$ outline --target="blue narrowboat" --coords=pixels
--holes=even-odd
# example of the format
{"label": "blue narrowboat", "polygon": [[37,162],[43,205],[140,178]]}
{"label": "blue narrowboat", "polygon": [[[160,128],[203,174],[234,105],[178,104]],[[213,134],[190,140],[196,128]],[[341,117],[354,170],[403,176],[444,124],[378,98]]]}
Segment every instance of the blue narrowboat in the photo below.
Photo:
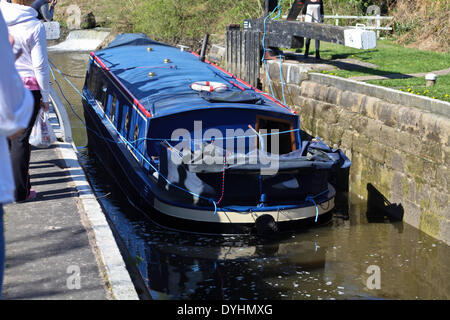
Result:
{"label": "blue narrowboat", "polygon": [[319,139],[310,139],[301,131],[298,114],[287,106],[192,52],[154,41],[142,34],[121,34],[103,50],[92,52],[83,90],[83,105],[87,129],[89,150],[94,152],[117,182],[132,205],[144,212],[154,221],[169,228],[194,232],[222,234],[283,232],[325,223],[331,219],[336,192],[333,182],[342,170],[348,170],[351,163],[340,149],[331,149]]}

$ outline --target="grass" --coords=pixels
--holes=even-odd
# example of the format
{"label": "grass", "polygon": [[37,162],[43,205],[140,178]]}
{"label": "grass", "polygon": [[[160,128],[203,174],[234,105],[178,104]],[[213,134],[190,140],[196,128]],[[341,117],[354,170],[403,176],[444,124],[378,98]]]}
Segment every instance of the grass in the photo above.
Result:
{"label": "grass", "polygon": [[[340,69],[331,71],[322,71],[322,72],[346,78],[358,76],[378,75],[383,76],[391,74],[408,74],[423,73],[450,68],[450,53],[445,53],[420,50],[412,48],[408,48],[395,44],[389,40],[377,40],[377,48],[369,50],[361,50],[324,42],[321,43],[321,56],[327,63],[336,65]],[[417,94],[424,95],[441,100],[450,101],[450,75],[439,76],[436,85],[432,87],[426,88],[424,77],[389,80],[372,80],[367,82],[379,85],[399,89]],[[338,59],[353,59],[376,65],[376,67],[368,67],[353,65],[340,65]],[[310,48],[312,53],[315,48]]]}
{"label": "grass", "polygon": [[332,60],[350,58],[377,65],[378,67],[373,69],[363,67],[352,70],[342,70],[338,71],[338,75],[344,77],[349,77],[367,75],[383,75],[395,73],[400,73],[405,74],[427,72],[450,68],[450,53],[442,53],[408,48],[395,44],[389,40],[377,40],[377,48],[368,50],[356,49],[335,44],[322,42],[320,51],[322,58]]}
{"label": "grass", "polygon": [[426,96],[432,98],[450,102],[450,75],[439,76],[435,85],[430,87],[426,87],[426,81],[424,77],[394,80],[378,80],[366,81],[372,84],[394,88],[399,90],[412,93],[418,95]]}

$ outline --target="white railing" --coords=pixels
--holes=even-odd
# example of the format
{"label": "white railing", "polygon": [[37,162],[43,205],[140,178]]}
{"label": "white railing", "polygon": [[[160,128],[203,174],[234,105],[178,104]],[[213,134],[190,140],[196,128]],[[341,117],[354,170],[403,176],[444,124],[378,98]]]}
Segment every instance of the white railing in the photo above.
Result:
{"label": "white railing", "polygon": [[365,25],[365,29],[370,30],[376,30],[377,32],[377,37],[381,36],[380,35],[380,30],[392,31],[392,27],[382,27],[381,25],[381,21],[384,20],[392,20],[393,18],[394,17],[376,15],[370,16],[342,16],[335,14],[337,15],[324,15],[324,19],[335,19],[335,25],[339,27],[339,21],[340,19],[367,20],[372,24]]}
{"label": "white railing", "polygon": [[[392,27],[381,27],[381,20],[392,20],[394,17],[385,16],[381,16],[381,11],[380,6],[372,5],[367,8],[366,15],[364,16],[339,15],[338,14],[334,15],[324,15],[323,18],[326,19],[335,19],[335,25],[339,27],[339,20],[342,19],[365,20],[369,23],[365,25],[365,29],[370,30],[377,30],[377,37],[380,37],[380,30],[392,31]],[[301,15],[297,16],[297,20],[301,20]],[[282,18],[286,20],[287,16],[284,16]]]}
{"label": "white railing", "polygon": [[[335,14],[337,15],[324,15],[323,18],[326,19],[334,19],[335,21],[335,25],[339,27],[339,20],[342,19],[364,20],[368,20],[369,24],[365,25],[364,29],[369,30],[376,30],[377,32],[377,37],[379,38],[381,30],[386,31],[392,31],[392,27],[382,27],[381,25],[381,21],[384,20],[392,20],[393,18],[394,17],[376,15],[370,16],[361,16],[339,15]],[[297,18],[298,22],[302,19],[300,14]],[[287,18],[287,16],[282,16],[283,20]]]}

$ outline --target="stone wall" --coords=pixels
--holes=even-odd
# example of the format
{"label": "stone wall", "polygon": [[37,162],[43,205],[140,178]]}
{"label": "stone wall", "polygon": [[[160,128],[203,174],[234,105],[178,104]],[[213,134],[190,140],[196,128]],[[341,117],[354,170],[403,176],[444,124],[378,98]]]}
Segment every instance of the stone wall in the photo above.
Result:
{"label": "stone wall", "polygon": [[[332,146],[343,149],[352,161],[350,173],[350,192],[367,199],[367,184],[371,183],[393,203],[401,203],[405,210],[404,221],[432,236],[450,244],[450,212],[448,203],[449,197],[450,169],[450,104],[430,98],[415,96],[411,94],[322,74],[301,72],[305,67],[298,64],[284,63],[282,69],[285,98],[287,104],[299,111],[302,129],[314,136],[318,136]],[[279,62],[272,61],[268,64],[272,86],[277,97],[282,101]],[[267,80],[263,79],[264,91],[270,92]]]}

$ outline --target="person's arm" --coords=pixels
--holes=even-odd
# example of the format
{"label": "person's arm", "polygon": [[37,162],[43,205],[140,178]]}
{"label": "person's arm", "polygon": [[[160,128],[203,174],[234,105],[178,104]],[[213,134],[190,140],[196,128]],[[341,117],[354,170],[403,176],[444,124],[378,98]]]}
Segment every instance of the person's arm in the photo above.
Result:
{"label": "person's arm", "polygon": [[33,43],[31,49],[31,57],[34,73],[40,88],[41,93],[43,102],[48,103],[49,101],[49,81],[50,81],[48,60],[45,28],[41,23],[35,30],[33,37]]}
{"label": "person's arm", "polygon": [[46,3],[40,7],[40,12],[45,21],[50,22],[53,20],[54,12],[54,6],[50,6],[48,5],[50,4]]}
{"label": "person's arm", "polygon": [[14,57],[8,37],[6,25],[0,11],[0,59],[1,63],[0,82],[0,135],[8,137],[14,135],[20,130],[27,127],[32,114],[33,104],[33,98],[30,92],[24,88],[22,81],[14,66]]}

